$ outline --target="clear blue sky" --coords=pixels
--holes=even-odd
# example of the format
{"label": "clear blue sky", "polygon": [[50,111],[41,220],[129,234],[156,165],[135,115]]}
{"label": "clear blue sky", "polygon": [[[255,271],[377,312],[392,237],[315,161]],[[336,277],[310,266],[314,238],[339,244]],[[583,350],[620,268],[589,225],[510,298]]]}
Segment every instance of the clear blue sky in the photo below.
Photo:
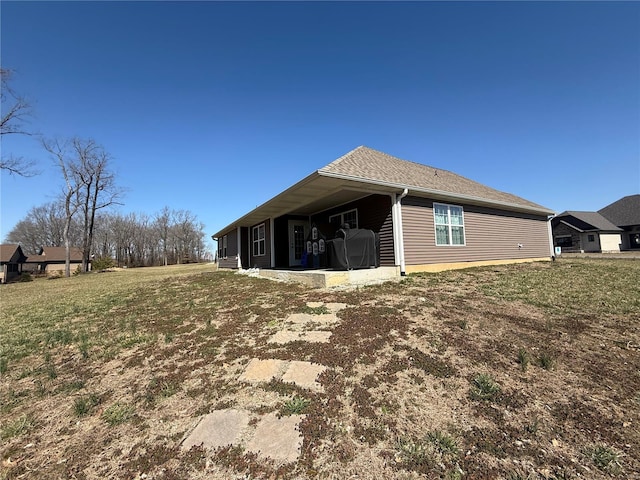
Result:
{"label": "clear blue sky", "polygon": [[[640,2],[451,2],[258,3],[240,2],[67,2],[1,2],[1,67],[16,70],[12,86],[31,100],[35,110],[29,128],[47,137],[92,137],[111,153],[119,184],[128,190],[120,211],[154,214],[164,206],[193,211],[211,234],[294,183],[361,144],[399,157],[452,171],[495,188],[513,193],[555,210],[597,210],[626,195],[640,193]],[[60,189],[59,174],[34,138],[3,139],[2,151],[34,158],[43,173],[35,178],[1,176],[1,237],[33,207],[51,200]]]}

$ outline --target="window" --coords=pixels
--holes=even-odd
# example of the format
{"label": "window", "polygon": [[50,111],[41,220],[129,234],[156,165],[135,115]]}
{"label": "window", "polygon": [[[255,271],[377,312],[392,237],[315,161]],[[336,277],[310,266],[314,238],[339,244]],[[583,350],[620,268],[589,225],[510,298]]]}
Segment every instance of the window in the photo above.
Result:
{"label": "window", "polygon": [[457,206],[434,203],[434,214],[436,241],[437,246],[452,245],[465,246],[463,207]]}
{"label": "window", "polygon": [[350,228],[358,228],[358,218],[357,209],[353,209],[339,214],[329,216],[329,223],[337,229],[342,228],[344,224],[348,224]]}
{"label": "window", "polygon": [[265,256],[265,225],[264,223],[252,228],[253,250],[253,256]]}
{"label": "window", "polygon": [[555,238],[556,246],[559,246],[565,248],[572,247],[572,237],[569,235],[565,236],[558,236]]}
{"label": "window", "polygon": [[219,240],[219,246],[218,257],[221,258],[226,258],[227,256],[227,234],[220,239]]}
{"label": "window", "polygon": [[589,234],[588,237],[588,242],[594,242],[595,240],[595,235],[593,234]]}

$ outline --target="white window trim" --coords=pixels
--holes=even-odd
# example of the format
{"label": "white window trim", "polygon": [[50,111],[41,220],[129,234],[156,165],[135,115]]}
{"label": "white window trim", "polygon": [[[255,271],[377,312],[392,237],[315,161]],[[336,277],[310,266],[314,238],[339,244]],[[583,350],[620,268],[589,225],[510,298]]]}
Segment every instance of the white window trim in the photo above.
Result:
{"label": "white window trim", "polygon": [[354,208],[337,214],[331,215],[329,217],[329,223],[332,223],[332,219],[337,217],[340,221],[339,222],[339,227],[342,228],[342,226],[345,222],[344,219],[345,215],[349,214],[350,213],[355,212],[356,220],[356,224],[355,226],[350,224],[350,228],[359,228],[359,222],[358,209]]}
{"label": "white window trim", "polygon": [[[464,208],[460,205],[447,204],[435,202],[433,204],[434,235],[435,245],[439,247],[465,247],[467,238],[464,213]],[[440,244],[438,243],[437,226],[440,225],[444,225],[446,224],[436,224],[436,206],[446,207],[447,209],[448,222],[450,222],[445,225],[448,227],[449,240],[451,243],[453,238],[452,234],[452,230],[450,207],[461,208],[462,220],[462,225],[454,225],[457,226],[461,226],[463,233],[463,238],[464,240],[462,244],[452,244],[454,243]]]}
{"label": "white window trim", "polygon": [[[261,257],[266,255],[266,227],[264,222],[260,224],[252,227],[252,233],[251,237],[252,241],[252,257]],[[254,234],[255,229],[258,231],[258,239],[255,239]],[[257,248],[258,254],[254,253],[256,244],[258,244],[258,250]],[[263,235],[261,239],[259,236],[261,226]],[[262,242],[263,248],[260,254],[260,242]]]}

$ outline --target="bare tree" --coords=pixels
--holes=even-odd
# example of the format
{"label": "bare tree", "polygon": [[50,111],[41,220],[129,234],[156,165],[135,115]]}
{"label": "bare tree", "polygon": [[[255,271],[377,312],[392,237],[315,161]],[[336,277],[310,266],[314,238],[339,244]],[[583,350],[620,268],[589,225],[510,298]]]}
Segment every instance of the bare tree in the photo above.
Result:
{"label": "bare tree", "polygon": [[64,207],[64,217],[63,238],[66,251],[65,266],[65,276],[70,278],[70,231],[73,218],[80,206],[79,193],[82,186],[77,174],[79,167],[77,160],[69,153],[69,147],[68,142],[61,142],[58,140],[43,140],[42,143],[44,148],[53,158],[59,167],[64,179],[64,184],[61,195],[61,200]]}
{"label": "bare tree", "polygon": [[[0,68],[0,75],[1,85],[0,96],[2,108],[2,117],[0,123],[0,134],[3,138],[7,135],[13,134],[30,135],[32,134],[24,127],[24,123],[27,117],[31,116],[32,112],[31,106],[27,100],[18,94],[10,87],[9,82],[11,75],[10,70]],[[3,154],[0,160],[0,169],[7,171],[11,174],[15,174],[26,177],[34,176],[38,173],[35,168],[35,163],[22,157],[17,157],[10,154],[6,156]]]}
{"label": "bare tree", "polygon": [[115,185],[115,178],[108,168],[109,156],[100,145],[92,139],[85,140],[76,138],[67,141],[53,140],[43,140],[43,146],[54,158],[63,176],[65,185],[63,189],[62,202],[64,206],[65,226],[64,242],[67,249],[67,264],[65,270],[65,275],[70,276],[69,260],[70,256],[69,231],[73,217],[79,211],[82,215],[82,242],[81,249],[83,253],[82,271],[87,272],[92,248],[96,211],[111,205],[116,204],[121,192]]}
{"label": "bare tree", "polygon": [[83,214],[83,231],[82,250],[83,254],[82,271],[87,273],[93,242],[94,229],[96,212],[101,209],[118,203],[118,199],[121,195],[121,190],[116,187],[114,174],[108,169],[110,157],[103,148],[92,139],[84,140],[75,137],[71,142],[73,151],[78,161],[77,177],[80,182],[79,196],[80,208]]}

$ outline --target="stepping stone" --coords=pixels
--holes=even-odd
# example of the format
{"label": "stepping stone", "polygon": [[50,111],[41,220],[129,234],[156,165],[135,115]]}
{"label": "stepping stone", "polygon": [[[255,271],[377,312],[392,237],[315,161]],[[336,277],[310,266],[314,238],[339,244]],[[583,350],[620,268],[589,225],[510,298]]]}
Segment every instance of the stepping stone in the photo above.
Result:
{"label": "stepping stone", "polygon": [[344,303],[326,303],[325,306],[330,312],[335,313],[346,308],[348,304]]}
{"label": "stepping stone", "polygon": [[309,323],[321,324],[325,325],[337,323],[339,320],[335,314],[336,313],[322,314],[318,314],[297,313],[287,316],[286,322],[292,323],[296,325],[303,325]]}
{"label": "stepping stone", "polygon": [[268,382],[274,378],[278,378],[283,372],[287,366],[288,362],[274,359],[262,360],[254,358],[250,361],[245,370],[239,378],[240,381],[249,382]]}
{"label": "stepping stone", "polygon": [[237,444],[244,429],[248,426],[249,418],[248,412],[240,410],[229,409],[212,412],[202,417],[198,424],[188,435],[183,441],[181,448],[188,451],[192,446],[201,445],[207,448],[215,449],[233,444]]}
{"label": "stepping stone", "polygon": [[282,382],[291,382],[303,388],[307,388],[311,390],[319,391],[323,390],[322,386],[317,382],[317,377],[328,367],[321,365],[308,362],[298,361],[291,361],[289,366],[282,377]]}
{"label": "stepping stone", "polygon": [[284,330],[276,333],[268,340],[268,343],[273,343],[282,344],[297,341],[303,341],[313,343],[328,343],[332,332],[326,331],[294,331]]}
{"label": "stepping stone", "polygon": [[303,437],[299,430],[299,425],[303,417],[302,415],[293,415],[286,417],[278,418],[276,413],[270,413],[264,417],[258,424],[253,436],[246,445],[246,450],[257,453],[261,457],[270,458],[276,462],[288,463],[297,461],[300,453],[303,442]]}
{"label": "stepping stone", "polygon": [[309,308],[319,308],[323,306],[324,304],[324,302],[306,302],[306,306]]}

